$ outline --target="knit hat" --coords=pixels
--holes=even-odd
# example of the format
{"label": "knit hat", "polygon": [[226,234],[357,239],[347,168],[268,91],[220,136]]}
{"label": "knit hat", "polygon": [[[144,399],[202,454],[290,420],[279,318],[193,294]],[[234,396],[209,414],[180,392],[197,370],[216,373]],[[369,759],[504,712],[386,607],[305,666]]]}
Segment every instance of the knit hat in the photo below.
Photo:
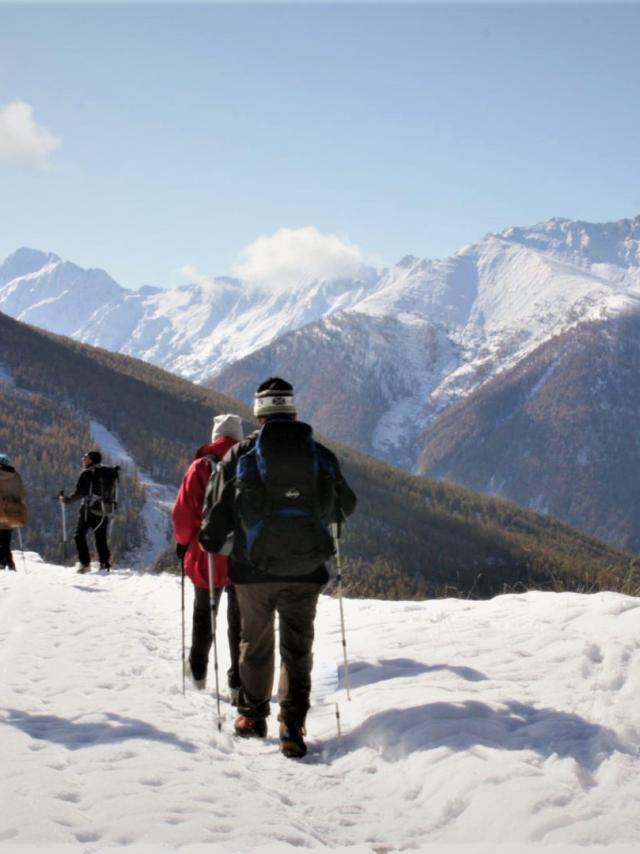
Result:
{"label": "knit hat", "polygon": [[227,413],[215,416],[213,420],[213,424],[211,440],[212,442],[221,437],[233,438],[240,442],[244,438],[242,422],[241,418],[235,414]]}
{"label": "knit hat", "polygon": [[90,451],[85,454],[91,459],[92,464],[100,464],[102,461],[102,454],[98,451]]}
{"label": "knit hat", "polygon": [[256,418],[266,418],[275,414],[281,414],[296,415],[296,409],[293,396],[293,386],[279,377],[270,377],[259,385],[256,391],[254,402],[254,414]]}
{"label": "knit hat", "polygon": [[10,465],[10,459],[8,455],[1,452],[0,457],[0,465],[4,465],[6,466]]}

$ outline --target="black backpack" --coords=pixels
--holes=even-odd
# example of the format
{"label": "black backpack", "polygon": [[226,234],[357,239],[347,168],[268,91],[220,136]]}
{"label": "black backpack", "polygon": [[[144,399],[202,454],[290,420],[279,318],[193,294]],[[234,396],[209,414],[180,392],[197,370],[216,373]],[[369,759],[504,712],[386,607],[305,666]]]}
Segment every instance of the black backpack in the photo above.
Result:
{"label": "black backpack", "polygon": [[111,466],[99,464],[93,467],[90,493],[88,497],[88,504],[93,514],[104,517],[112,517],[117,510],[118,492],[119,466]]}
{"label": "black backpack", "polygon": [[236,474],[235,509],[245,537],[244,557],[260,572],[283,576],[307,575],[335,554],[334,542],[327,526],[334,520],[336,473],[331,455],[313,440],[311,427],[301,422],[286,420],[269,420],[261,428],[254,446],[238,460]]}

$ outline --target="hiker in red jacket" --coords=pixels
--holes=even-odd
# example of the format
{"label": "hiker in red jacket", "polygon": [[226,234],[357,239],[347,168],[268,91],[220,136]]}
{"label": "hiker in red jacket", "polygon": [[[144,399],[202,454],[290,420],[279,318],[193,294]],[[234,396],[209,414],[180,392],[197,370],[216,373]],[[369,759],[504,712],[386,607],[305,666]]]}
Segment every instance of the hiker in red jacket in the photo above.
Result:
{"label": "hiker in red jacket", "polygon": [[[234,414],[223,414],[214,417],[211,442],[199,448],[182,481],[172,512],[172,517],[177,545],[176,552],[183,562],[184,571],[194,584],[194,599],[192,643],[186,667],[191,680],[198,689],[205,689],[209,654],[212,642],[208,555],[199,545],[198,536],[201,523],[204,494],[211,473],[229,449],[244,438],[241,418]],[[227,589],[228,636],[231,664],[227,674],[232,704],[236,704],[240,685],[239,670],[240,616],[234,587],[228,580],[227,557],[222,554],[214,554],[214,606],[217,612],[223,589]]]}

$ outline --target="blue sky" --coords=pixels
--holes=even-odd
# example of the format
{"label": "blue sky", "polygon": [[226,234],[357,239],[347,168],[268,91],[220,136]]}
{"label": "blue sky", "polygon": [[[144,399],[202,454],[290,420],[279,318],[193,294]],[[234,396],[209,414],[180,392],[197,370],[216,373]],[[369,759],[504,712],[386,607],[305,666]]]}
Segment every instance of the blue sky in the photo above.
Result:
{"label": "blue sky", "polygon": [[[246,257],[268,259],[272,246],[285,255],[292,240],[295,263],[303,263],[296,231],[307,227],[305,251],[325,253],[329,234],[377,265],[391,264],[407,254],[440,258],[489,232],[559,216],[602,222],[640,214],[640,6],[588,5],[282,5],[57,5],[0,5],[0,258],[24,244],[48,250],[85,266],[101,266],[128,288],[150,283],[170,287],[200,273],[232,274]],[[258,257],[250,248],[262,237]]]}

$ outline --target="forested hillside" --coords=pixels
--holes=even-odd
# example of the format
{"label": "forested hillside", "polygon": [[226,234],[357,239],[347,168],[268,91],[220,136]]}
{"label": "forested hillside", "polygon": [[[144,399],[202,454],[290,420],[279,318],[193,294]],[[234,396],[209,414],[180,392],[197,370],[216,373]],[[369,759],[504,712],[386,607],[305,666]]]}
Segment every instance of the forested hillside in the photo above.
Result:
{"label": "forested hillside", "polygon": [[[634,557],[555,521],[503,501],[488,499],[462,488],[408,474],[345,447],[330,443],[341,459],[347,477],[360,498],[357,512],[344,531],[345,584],[349,595],[388,598],[414,598],[452,594],[487,596],[503,590],[533,587],[557,589],[639,589],[640,573]],[[212,416],[222,411],[236,411],[248,418],[250,413],[241,404],[130,357],[121,356],[29,327],[0,314],[0,386],[8,397],[0,413],[0,433],[5,447],[26,474],[31,496],[42,495],[40,505],[33,505],[28,535],[31,546],[49,554],[54,543],[44,535],[58,525],[53,516],[60,510],[50,498],[64,484],[72,485],[79,468],[79,455],[87,443],[89,417],[101,423],[116,435],[140,467],[160,481],[176,486],[196,447],[209,438]],[[57,463],[34,467],[29,461],[45,455]],[[167,560],[165,566],[175,568],[175,560]],[[128,547],[136,543],[132,530]],[[50,469],[45,478],[40,468]]]}
{"label": "forested hillside", "polygon": [[418,472],[464,485],[471,489],[500,496],[557,517],[610,543],[640,553],[640,383],[640,313],[586,324],[545,343],[526,360],[451,407],[425,431],[426,443],[418,465]]}

